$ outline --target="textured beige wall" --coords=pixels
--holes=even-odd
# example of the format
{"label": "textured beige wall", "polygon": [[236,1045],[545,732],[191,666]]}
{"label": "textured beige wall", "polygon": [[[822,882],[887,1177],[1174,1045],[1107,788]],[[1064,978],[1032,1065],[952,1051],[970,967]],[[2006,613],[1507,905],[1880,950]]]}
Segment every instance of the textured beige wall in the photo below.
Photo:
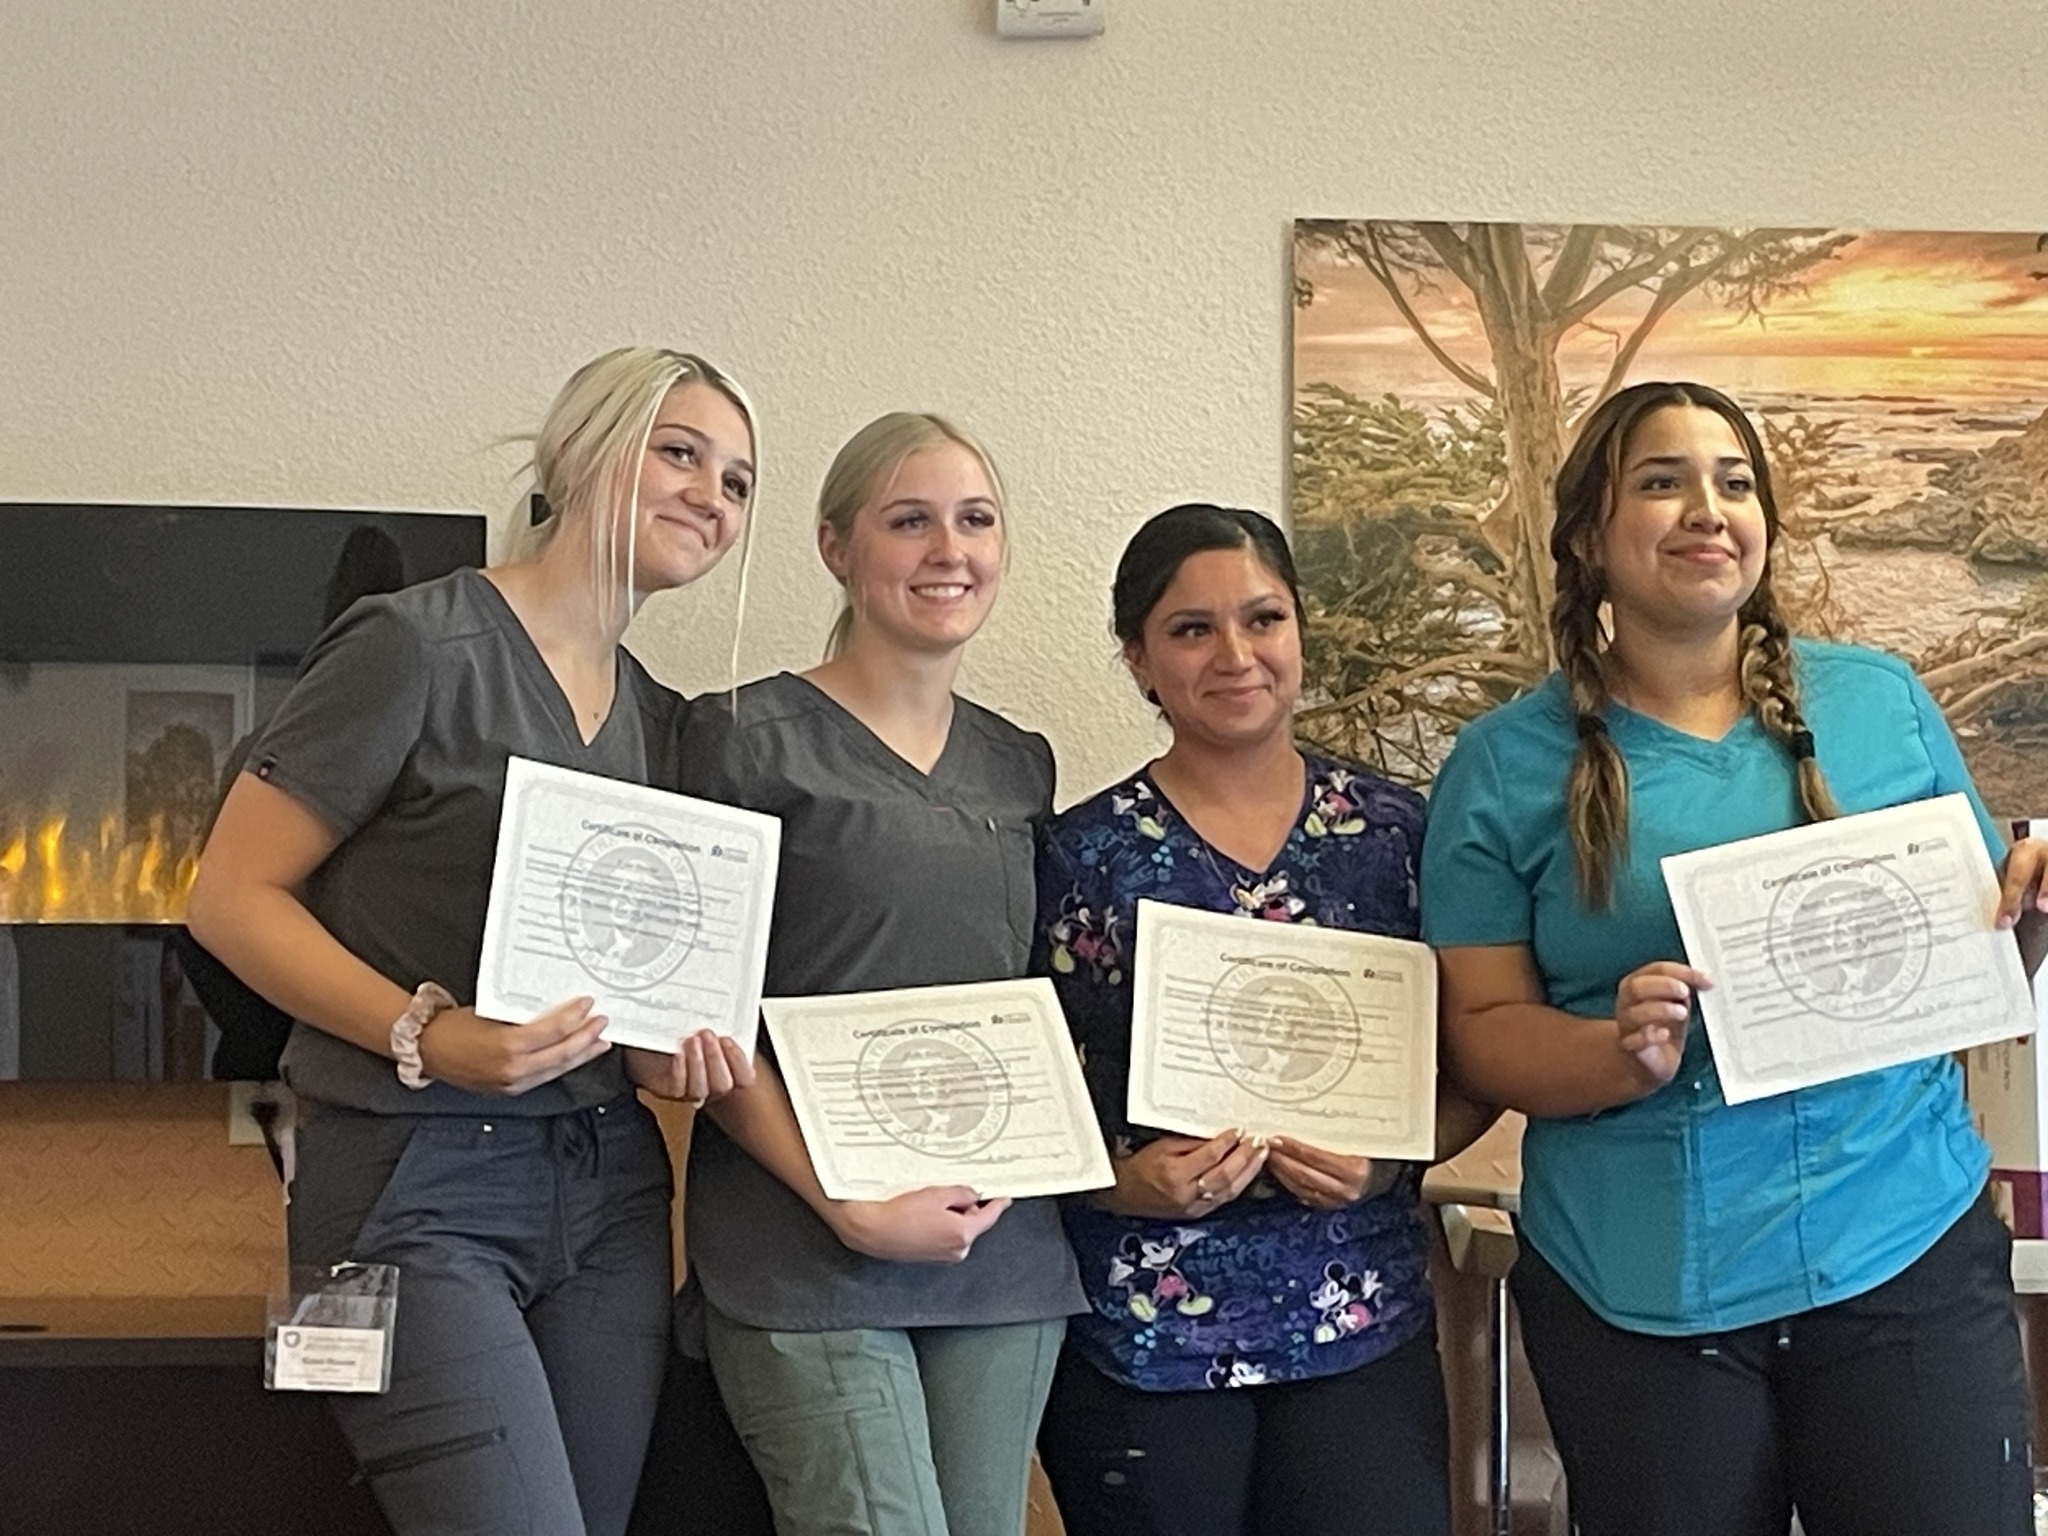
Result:
{"label": "textured beige wall", "polygon": [[[0,30],[0,496],[506,508],[517,455],[488,444],[531,422],[566,369],[603,346],[649,338],[701,348],[748,382],[765,411],[764,499],[742,666],[747,674],[812,659],[832,602],[808,541],[807,500],[836,442],[879,409],[919,405],[953,412],[991,439],[1013,480],[1018,540],[1007,598],[968,668],[971,691],[1053,736],[1070,799],[1147,753],[1155,739],[1104,638],[1106,573],[1127,530],[1168,500],[1200,495],[1276,507],[1284,485],[1288,220],[1297,215],[1597,218],[2048,228],[2048,32],[2037,0],[1517,0],[1110,0],[1108,36],[1085,44],[999,42],[985,0],[702,0],[422,6],[413,1],[5,0]],[[658,673],[692,690],[722,683],[734,599],[730,577],[650,606],[634,638]]]}

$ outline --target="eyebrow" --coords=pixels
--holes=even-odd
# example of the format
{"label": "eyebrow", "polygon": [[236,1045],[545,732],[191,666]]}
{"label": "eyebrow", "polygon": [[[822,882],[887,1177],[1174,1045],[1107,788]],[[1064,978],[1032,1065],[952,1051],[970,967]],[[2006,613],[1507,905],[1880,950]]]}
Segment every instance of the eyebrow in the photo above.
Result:
{"label": "eyebrow", "polygon": [[[905,508],[917,508],[930,509],[938,504],[929,498],[905,496],[892,499],[881,504],[879,509],[883,514]],[[986,507],[992,510],[1000,510],[994,498],[976,496],[963,499],[957,505],[964,507]]]}
{"label": "eyebrow", "polygon": [[[1681,454],[1647,456],[1632,462],[1628,467],[1632,470],[1655,466],[1685,466],[1694,462],[1692,456]],[[1716,467],[1735,465],[1749,466],[1749,461],[1745,455],[1720,456],[1713,461]]]}
{"label": "eyebrow", "polygon": [[[1275,591],[1248,599],[1237,607],[1237,612],[1242,613],[1271,605],[1288,606],[1281,593]],[[1164,621],[1169,622],[1186,618],[1209,618],[1215,610],[1197,607],[1174,610],[1164,616]]]}

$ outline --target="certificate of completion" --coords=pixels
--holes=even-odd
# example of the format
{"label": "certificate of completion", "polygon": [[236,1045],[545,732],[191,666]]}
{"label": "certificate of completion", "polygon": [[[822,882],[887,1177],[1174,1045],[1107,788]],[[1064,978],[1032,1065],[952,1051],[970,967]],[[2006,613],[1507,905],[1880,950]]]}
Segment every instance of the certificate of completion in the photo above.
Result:
{"label": "certificate of completion", "polygon": [[833,1199],[882,1199],[932,1185],[965,1184],[986,1198],[1035,1196],[1108,1187],[1115,1179],[1063,1014],[1049,980],[1031,980],[763,1000],[761,1008],[808,1151],[824,1192]]}
{"label": "certificate of completion", "polygon": [[1236,1126],[1248,1134],[1283,1135],[1345,1155],[1428,1160],[1435,1155],[1437,976],[1434,954],[1421,943],[1312,925],[1269,922],[1143,900],[1138,903],[1128,1115],[1133,1123],[1207,1137]]}
{"label": "certificate of completion", "polygon": [[1715,982],[1697,998],[1728,1103],[1734,1104],[2033,1031],[2034,1009],[2013,936],[1993,927],[1999,887],[1968,799],[1959,793],[1664,858],[1661,864],[1689,961]]}
{"label": "certificate of completion", "polygon": [[510,760],[483,941],[476,1010],[484,1016],[522,1023],[575,996],[590,996],[609,1021],[603,1037],[616,1043],[672,1052],[684,1037],[708,1026],[751,1051],[755,1040],[779,850],[780,823],[777,818],[514,757]]}

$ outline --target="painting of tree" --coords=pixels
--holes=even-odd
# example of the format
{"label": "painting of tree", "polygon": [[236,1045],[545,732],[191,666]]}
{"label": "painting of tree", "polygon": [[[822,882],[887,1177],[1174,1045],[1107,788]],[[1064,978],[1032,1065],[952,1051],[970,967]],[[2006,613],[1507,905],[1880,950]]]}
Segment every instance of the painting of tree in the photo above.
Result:
{"label": "painting of tree", "polygon": [[139,843],[155,838],[170,861],[198,853],[217,803],[219,768],[234,739],[235,699],[231,694],[132,690],[127,694],[126,820],[128,842]]}
{"label": "painting of tree", "polygon": [[2022,807],[2031,794],[2018,759],[2048,739],[2048,575],[2048,287],[2035,235],[1874,234],[1847,230],[1309,220],[1296,224],[1292,516],[1310,615],[1303,731],[1315,742],[1411,782],[1427,783],[1460,724],[1538,681],[1552,666],[1547,625],[1552,482],[1579,415],[1625,384],[1650,377],[1700,378],[1745,402],[1765,433],[1784,515],[1778,577],[1801,630],[1882,644],[1917,663],[1950,713],[1995,806]]}

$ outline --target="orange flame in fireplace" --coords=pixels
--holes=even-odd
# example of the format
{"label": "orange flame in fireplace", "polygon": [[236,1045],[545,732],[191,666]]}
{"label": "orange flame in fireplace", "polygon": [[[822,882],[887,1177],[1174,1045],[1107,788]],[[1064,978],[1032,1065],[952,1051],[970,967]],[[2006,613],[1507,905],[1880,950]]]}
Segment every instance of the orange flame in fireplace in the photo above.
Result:
{"label": "orange flame in fireplace", "polygon": [[111,814],[100,817],[96,837],[75,832],[69,816],[61,812],[49,814],[31,827],[0,828],[0,923],[64,922],[181,923],[190,890],[198,872],[198,841],[177,847],[166,835],[162,817],[153,818],[142,838],[128,838],[121,818]]}

